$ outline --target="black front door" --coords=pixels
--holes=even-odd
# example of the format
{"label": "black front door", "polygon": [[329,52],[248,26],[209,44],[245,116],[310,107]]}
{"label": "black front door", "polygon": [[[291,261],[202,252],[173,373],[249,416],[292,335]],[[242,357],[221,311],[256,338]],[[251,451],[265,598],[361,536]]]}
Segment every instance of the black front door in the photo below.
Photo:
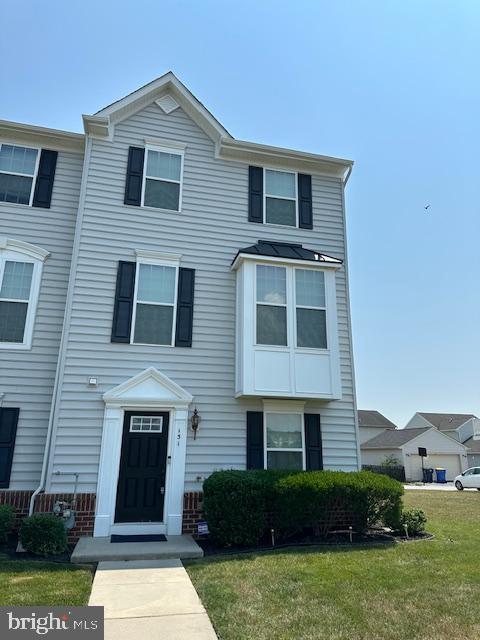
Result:
{"label": "black front door", "polygon": [[167,412],[125,412],[116,505],[115,522],[163,522],[169,415]]}

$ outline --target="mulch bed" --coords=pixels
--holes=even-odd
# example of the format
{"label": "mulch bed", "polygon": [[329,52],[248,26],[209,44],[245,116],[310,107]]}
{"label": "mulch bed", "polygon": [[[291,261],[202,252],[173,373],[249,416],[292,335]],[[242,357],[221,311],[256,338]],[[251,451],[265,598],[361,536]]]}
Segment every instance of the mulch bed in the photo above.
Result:
{"label": "mulch bed", "polygon": [[4,556],[8,556],[5,559],[20,561],[40,561],[45,562],[45,561],[64,564],[66,563],[70,563],[70,558],[75,545],[69,545],[67,551],[61,554],[45,557],[32,554],[28,552],[17,552],[18,537],[14,533],[8,536],[7,542],[0,543],[0,559]]}
{"label": "mulch bed", "polygon": [[208,538],[196,539],[197,544],[202,548],[205,557],[220,555],[233,555],[247,553],[265,552],[297,547],[340,547],[345,548],[363,546],[393,545],[399,543],[433,539],[434,535],[426,532],[410,537],[396,535],[380,530],[371,530],[364,534],[352,533],[350,538],[350,532],[333,532],[326,538],[320,538],[312,536],[298,536],[289,538],[288,541],[281,541],[273,546],[270,539],[261,541],[259,545],[250,547],[231,546],[227,548],[218,546]]}

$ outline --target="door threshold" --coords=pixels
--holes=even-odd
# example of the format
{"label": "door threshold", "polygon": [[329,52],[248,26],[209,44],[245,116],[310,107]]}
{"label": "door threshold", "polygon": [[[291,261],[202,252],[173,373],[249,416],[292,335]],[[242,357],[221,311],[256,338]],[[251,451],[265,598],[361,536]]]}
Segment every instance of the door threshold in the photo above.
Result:
{"label": "door threshold", "polygon": [[111,525],[110,534],[131,535],[166,534],[167,528],[165,523],[145,522],[130,522],[128,523],[115,523]]}

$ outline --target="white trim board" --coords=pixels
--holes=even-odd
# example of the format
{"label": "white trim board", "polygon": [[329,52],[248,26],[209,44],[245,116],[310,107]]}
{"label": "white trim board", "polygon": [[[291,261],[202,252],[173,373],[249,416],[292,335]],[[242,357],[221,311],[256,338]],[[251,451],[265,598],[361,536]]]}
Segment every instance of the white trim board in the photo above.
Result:
{"label": "white trim board", "polygon": [[[94,530],[94,537],[109,536],[112,532],[135,533],[165,533],[169,535],[180,535],[182,530],[184,480],[188,418],[188,406],[194,397],[152,366],[103,395],[105,408],[97,489],[97,501]],[[161,410],[170,412],[170,420],[167,450],[167,465],[164,510],[164,521],[157,523],[142,523],[137,526],[133,523],[114,523],[123,429],[124,412],[131,410],[140,410],[144,411]]]}

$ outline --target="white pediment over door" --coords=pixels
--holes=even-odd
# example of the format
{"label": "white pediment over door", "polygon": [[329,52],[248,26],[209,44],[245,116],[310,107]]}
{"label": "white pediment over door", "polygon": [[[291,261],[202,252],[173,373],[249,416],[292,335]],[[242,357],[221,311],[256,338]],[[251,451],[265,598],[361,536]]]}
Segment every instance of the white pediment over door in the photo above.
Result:
{"label": "white pediment over door", "polygon": [[146,406],[150,407],[161,406],[187,406],[191,403],[193,396],[179,385],[153,367],[150,367],[107,392],[102,396],[106,405],[125,406]]}

